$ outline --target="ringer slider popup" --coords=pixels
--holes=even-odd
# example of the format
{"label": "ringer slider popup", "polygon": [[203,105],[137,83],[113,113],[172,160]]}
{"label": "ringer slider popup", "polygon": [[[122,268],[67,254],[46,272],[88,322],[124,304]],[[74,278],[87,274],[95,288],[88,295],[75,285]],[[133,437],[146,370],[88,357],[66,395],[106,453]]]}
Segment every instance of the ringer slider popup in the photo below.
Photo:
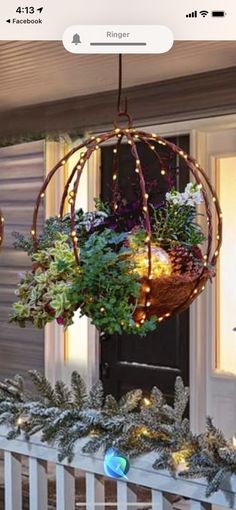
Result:
{"label": "ringer slider popup", "polygon": [[[103,25],[75,25],[67,28],[63,35],[63,44],[66,50],[73,53],[94,53],[96,46],[99,50],[99,53],[120,53],[122,46],[122,53],[164,53],[170,50],[173,45],[174,39],[172,31],[168,27],[161,25],[119,25],[115,26]],[[79,34],[81,43],[77,44],[73,43],[73,38],[75,34]]]}

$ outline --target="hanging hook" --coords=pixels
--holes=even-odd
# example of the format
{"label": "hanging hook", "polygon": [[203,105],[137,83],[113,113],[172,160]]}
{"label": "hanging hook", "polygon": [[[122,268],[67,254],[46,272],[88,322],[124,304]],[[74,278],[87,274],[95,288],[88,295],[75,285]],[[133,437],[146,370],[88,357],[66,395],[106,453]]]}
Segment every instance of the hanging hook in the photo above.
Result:
{"label": "hanging hook", "polygon": [[125,96],[124,103],[124,107],[123,109],[121,105],[122,95],[123,75],[122,60],[122,54],[119,54],[118,73],[118,86],[117,107],[117,114],[114,123],[117,128],[118,123],[118,119],[123,116],[127,118],[128,120],[128,127],[131,127],[132,123],[132,119],[128,113],[128,101],[127,96]]}
{"label": "hanging hook", "polygon": [[118,74],[118,88],[117,107],[117,112],[120,113],[127,113],[128,103],[127,97],[126,95],[125,100],[124,109],[121,108],[122,89],[123,83],[123,75],[122,58],[122,54],[119,54]]}

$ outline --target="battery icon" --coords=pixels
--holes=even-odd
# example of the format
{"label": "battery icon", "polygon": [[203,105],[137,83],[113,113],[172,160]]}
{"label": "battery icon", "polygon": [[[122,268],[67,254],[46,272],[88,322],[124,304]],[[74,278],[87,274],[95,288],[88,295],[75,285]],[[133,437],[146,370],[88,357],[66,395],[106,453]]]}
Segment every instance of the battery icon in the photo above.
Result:
{"label": "battery icon", "polygon": [[221,11],[217,10],[215,12],[215,10],[211,12],[213,18],[214,17],[224,17],[226,16],[226,12],[225,11]]}

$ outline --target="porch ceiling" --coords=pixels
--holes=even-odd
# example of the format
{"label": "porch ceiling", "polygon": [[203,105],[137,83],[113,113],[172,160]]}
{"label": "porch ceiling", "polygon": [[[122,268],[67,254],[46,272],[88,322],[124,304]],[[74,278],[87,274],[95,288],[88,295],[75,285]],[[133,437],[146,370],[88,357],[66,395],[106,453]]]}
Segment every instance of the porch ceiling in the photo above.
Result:
{"label": "porch ceiling", "polygon": [[[74,55],[65,51],[60,41],[0,41],[0,111],[10,110],[22,106],[96,93],[115,89],[117,84],[117,57],[112,55]],[[190,41],[186,42],[176,42],[169,53],[161,55],[125,55],[124,60],[124,83],[125,87],[147,83],[229,67],[236,66],[236,41],[217,41],[207,42]]]}

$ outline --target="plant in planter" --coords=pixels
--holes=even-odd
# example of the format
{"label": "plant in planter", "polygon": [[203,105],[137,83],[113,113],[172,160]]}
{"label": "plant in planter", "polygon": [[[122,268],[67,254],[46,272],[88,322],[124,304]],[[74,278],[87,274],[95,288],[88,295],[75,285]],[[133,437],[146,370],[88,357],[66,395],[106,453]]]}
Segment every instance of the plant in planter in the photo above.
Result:
{"label": "plant in planter", "polygon": [[[182,194],[173,189],[166,194],[166,200],[158,207],[150,206],[150,214],[152,229],[152,240],[151,244],[152,264],[149,283],[146,283],[148,262],[146,255],[146,234],[141,213],[138,207],[136,213],[136,226],[130,230],[130,214],[127,214],[127,207],[112,215],[109,207],[100,201],[96,200],[96,211],[87,213],[77,210],[75,217],[75,229],[79,250],[79,266],[72,250],[70,231],[70,216],[50,218],[46,224],[35,251],[32,240],[15,233],[17,240],[15,246],[28,252],[32,259],[32,270],[24,275],[17,289],[18,302],[14,304],[10,320],[24,327],[27,322],[31,322],[35,327],[41,328],[53,320],[66,327],[72,324],[74,312],[79,309],[81,315],[87,315],[99,330],[108,334],[119,333],[137,333],[142,336],[156,328],[159,313],[166,305],[169,286],[172,290],[173,280],[181,291],[193,285],[203,269],[209,275],[209,268],[204,269],[204,261],[199,245],[206,239],[196,221],[197,212],[196,207],[202,200],[201,193],[197,186],[190,183]],[[145,284],[151,286],[153,295],[157,292],[155,302],[146,303],[145,318],[143,301],[146,296]],[[178,294],[175,298],[178,305]]]}

